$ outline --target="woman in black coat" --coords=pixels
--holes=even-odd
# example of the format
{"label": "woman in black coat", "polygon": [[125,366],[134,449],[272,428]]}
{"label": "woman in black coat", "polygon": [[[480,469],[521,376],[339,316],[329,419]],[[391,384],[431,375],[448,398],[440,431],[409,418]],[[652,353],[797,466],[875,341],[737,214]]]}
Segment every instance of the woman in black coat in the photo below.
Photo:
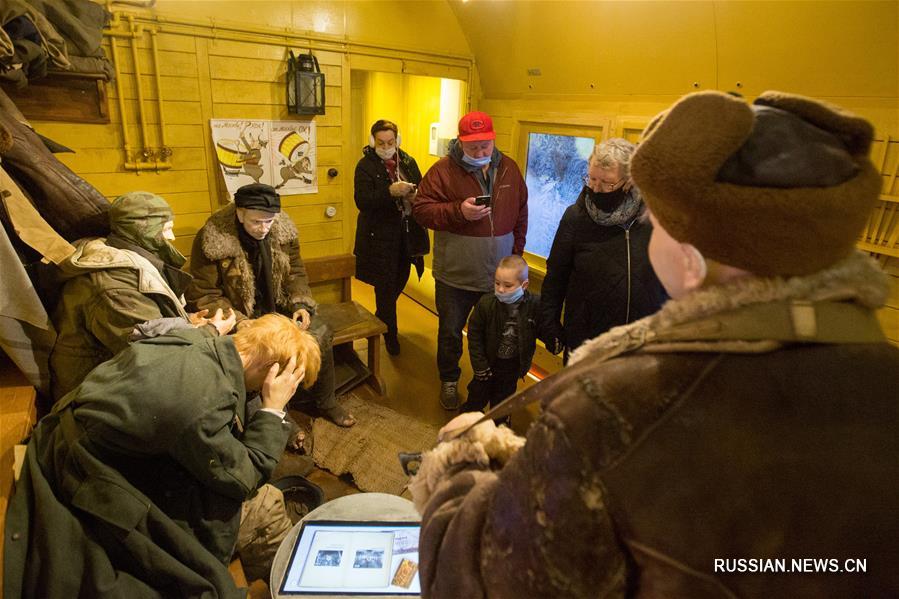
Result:
{"label": "woman in black coat", "polygon": [[585,186],[576,202],[567,209],[560,222],[547,262],[547,272],[541,291],[541,326],[547,346],[554,354],[564,350],[566,363],[569,353],[586,341],[616,326],[625,324],[656,312],[667,297],[649,262],[647,248],[652,227],[645,215],[645,207],[638,189],[629,183],[629,162],[635,146],[624,139],[614,138],[597,145],[589,161]]}
{"label": "woman in black coat", "polygon": [[354,199],[359,210],[354,253],[356,257],[356,278],[374,286],[376,299],[376,316],[386,324],[385,345],[390,355],[397,355],[400,350],[397,333],[396,301],[407,283],[411,264],[415,265],[420,279],[424,267],[423,256],[429,252],[429,239],[426,231],[411,218],[411,201],[422,176],[414,159],[399,148],[399,136],[397,126],[388,120],[378,120],[371,127],[370,144],[363,149],[363,156],[356,166],[354,182]]}

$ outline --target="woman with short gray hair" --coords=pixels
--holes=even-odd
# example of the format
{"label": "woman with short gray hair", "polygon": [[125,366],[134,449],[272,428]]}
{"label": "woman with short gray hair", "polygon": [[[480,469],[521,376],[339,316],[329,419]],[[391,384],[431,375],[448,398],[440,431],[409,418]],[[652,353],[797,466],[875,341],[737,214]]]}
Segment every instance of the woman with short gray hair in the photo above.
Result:
{"label": "woman with short gray hair", "polygon": [[626,324],[655,312],[667,298],[649,263],[647,250],[651,227],[644,215],[645,209],[641,195],[630,179],[629,168],[635,145],[623,138],[613,138],[596,145],[590,157],[583,190],[576,201],[565,212],[558,227],[547,262],[547,271],[541,292],[541,323],[548,349],[554,353],[564,352],[563,360],[567,361],[568,353],[583,343],[615,326]]}
{"label": "woman with short gray hair", "polygon": [[598,165],[601,169],[612,169],[617,167],[623,177],[629,178],[630,161],[635,149],[635,145],[627,140],[622,138],[611,138],[595,145],[588,162],[588,166]]}

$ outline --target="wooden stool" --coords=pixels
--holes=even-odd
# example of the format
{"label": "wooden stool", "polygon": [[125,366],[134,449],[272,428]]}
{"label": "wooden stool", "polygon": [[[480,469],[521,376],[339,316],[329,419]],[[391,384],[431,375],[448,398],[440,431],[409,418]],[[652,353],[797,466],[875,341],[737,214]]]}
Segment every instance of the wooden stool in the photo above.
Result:
{"label": "wooden stool", "polygon": [[335,350],[341,346],[350,346],[354,340],[367,339],[367,366],[369,374],[365,382],[369,383],[378,394],[382,395],[386,394],[386,386],[380,375],[380,336],[387,331],[386,325],[365,308],[351,299],[351,280],[355,272],[355,256],[347,254],[308,259],[304,261],[309,283],[313,285],[331,282],[340,282],[339,303],[320,303],[317,310],[317,315],[323,318],[333,329]]}
{"label": "wooden stool", "polygon": [[351,344],[354,340],[363,338],[367,340],[367,366],[370,373],[365,382],[369,383],[378,394],[382,395],[386,393],[386,386],[380,375],[380,336],[387,331],[386,325],[366,309],[354,301],[348,301],[335,304],[319,304],[316,314],[329,323],[333,330],[333,344],[335,348],[345,344]]}

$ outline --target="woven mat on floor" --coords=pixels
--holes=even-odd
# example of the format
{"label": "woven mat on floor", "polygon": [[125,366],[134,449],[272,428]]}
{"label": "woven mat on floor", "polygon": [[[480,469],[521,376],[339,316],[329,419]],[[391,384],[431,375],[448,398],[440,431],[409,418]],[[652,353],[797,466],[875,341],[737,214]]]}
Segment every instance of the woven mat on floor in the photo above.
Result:
{"label": "woven mat on floor", "polygon": [[323,418],[317,418],[313,425],[313,457],[316,464],[338,476],[347,472],[353,476],[356,486],[363,491],[388,493],[398,495],[402,494],[409,478],[403,473],[397,455],[401,451],[421,451],[434,447],[438,429],[373,402],[362,400],[351,393],[339,398],[340,404],[357,418],[357,424],[350,428],[341,428]]}

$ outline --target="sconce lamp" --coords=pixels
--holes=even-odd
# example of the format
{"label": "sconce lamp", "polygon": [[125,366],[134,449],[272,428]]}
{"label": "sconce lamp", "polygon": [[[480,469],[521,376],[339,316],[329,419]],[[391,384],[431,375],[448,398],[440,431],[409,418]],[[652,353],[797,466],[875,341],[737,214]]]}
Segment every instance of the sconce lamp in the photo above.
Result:
{"label": "sconce lamp", "polygon": [[288,58],[287,81],[287,102],[289,114],[312,115],[325,114],[325,80],[324,75],[320,70],[317,59],[312,53],[295,55],[291,50]]}

